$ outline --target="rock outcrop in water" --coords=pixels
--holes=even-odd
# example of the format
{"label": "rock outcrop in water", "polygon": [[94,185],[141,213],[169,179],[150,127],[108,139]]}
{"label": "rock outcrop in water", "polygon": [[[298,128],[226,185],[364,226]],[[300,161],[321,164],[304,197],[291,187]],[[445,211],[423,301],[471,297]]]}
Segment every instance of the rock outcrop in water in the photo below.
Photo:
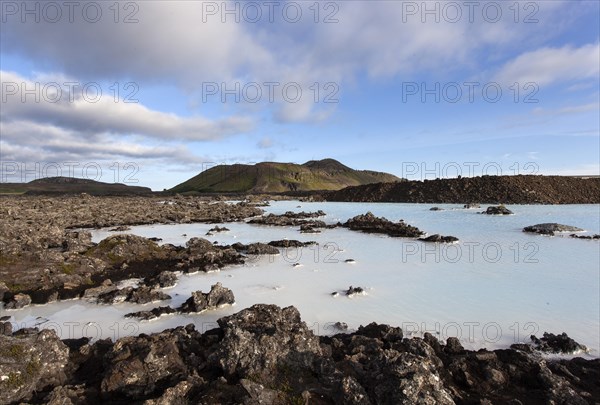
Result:
{"label": "rock outcrop in water", "polygon": [[424,232],[413,226],[407,224],[402,221],[394,223],[384,218],[377,217],[370,212],[365,213],[367,214],[355,216],[342,225],[354,231],[360,231],[368,233],[380,233],[395,237],[417,237],[422,236]]}
{"label": "rock outcrop in water", "polygon": [[523,232],[537,233],[545,235],[554,235],[555,232],[580,232],[584,230],[577,227],[555,223],[541,223],[543,224],[538,224],[530,226],[523,228]]}
{"label": "rock outcrop in water", "polygon": [[534,353],[519,349],[468,351],[453,337],[443,343],[427,332],[423,338],[405,338],[400,328],[372,323],[352,333],[317,337],[301,319],[295,307],[280,308],[272,305],[259,304],[218,320],[218,327],[201,334],[191,324],[149,335],[125,337],[113,342],[104,339],[93,343],[86,339],[60,341],[52,330],[0,336],[0,375],[10,377],[0,380],[0,404],[24,401],[35,403],[137,403],[158,404],[211,403],[261,403],[278,404],[301,403],[336,404],[515,404],[519,403],[594,404],[599,395],[600,359],[546,360]]}
{"label": "rock outcrop in water", "polygon": [[443,236],[438,234],[434,234],[424,238],[419,238],[420,241],[438,243],[454,243],[459,241],[460,240],[456,237],[452,236]]}
{"label": "rock outcrop in water", "polygon": [[513,215],[513,212],[511,211],[503,205],[498,205],[500,206],[491,206],[486,209],[486,211],[482,212],[482,214],[493,215]]}
{"label": "rock outcrop in water", "polygon": [[200,291],[193,292],[191,297],[179,308],[179,311],[183,313],[196,313],[211,309],[215,309],[221,306],[234,304],[235,300],[233,293],[230,289],[223,287],[220,283],[216,283],[207,294]]}

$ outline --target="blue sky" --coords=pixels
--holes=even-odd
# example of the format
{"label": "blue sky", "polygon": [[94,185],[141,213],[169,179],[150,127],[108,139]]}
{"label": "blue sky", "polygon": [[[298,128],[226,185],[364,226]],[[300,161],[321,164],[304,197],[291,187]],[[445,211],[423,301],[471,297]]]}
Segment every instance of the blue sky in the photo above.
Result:
{"label": "blue sky", "polygon": [[413,179],[491,174],[600,174],[600,10],[598,1],[552,1],[507,2],[305,1],[269,2],[179,1],[115,2],[75,2],[72,10],[62,2],[1,2],[0,71],[2,94],[0,117],[0,181],[28,181],[47,175],[67,175],[150,186],[156,190],[171,187],[216,164],[253,163],[267,160],[302,163],[310,159],[334,158],[353,168],[385,171]]}

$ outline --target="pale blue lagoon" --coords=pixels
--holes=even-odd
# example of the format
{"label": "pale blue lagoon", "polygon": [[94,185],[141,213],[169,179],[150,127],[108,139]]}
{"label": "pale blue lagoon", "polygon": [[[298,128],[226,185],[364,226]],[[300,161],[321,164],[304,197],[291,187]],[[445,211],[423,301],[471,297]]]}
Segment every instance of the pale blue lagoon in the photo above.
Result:
{"label": "pale blue lagoon", "polygon": [[[465,347],[473,349],[506,347],[515,342],[528,341],[531,334],[565,332],[591,349],[587,356],[600,357],[600,241],[569,238],[568,234],[551,237],[521,232],[523,227],[544,222],[555,222],[584,228],[587,234],[600,234],[600,205],[565,205],[559,206],[509,205],[515,216],[490,216],[477,213],[487,208],[465,210],[459,205],[437,204],[443,211],[429,211],[434,204],[363,203],[310,203],[295,201],[278,201],[265,208],[267,212],[280,214],[286,211],[324,211],[326,223],[343,222],[356,215],[368,212],[396,221],[402,219],[428,233],[457,236],[461,242],[452,245],[423,243],[418,240],[360,233],[341,228],[327,229],[318,234],[301,234],[296,227],[275,227],[235,223],[223,224],[231,231],[204,236],[215,224],[133,226],[129,232],[140,236],[163,238],[162,242],[183,245],[192,237],[203,237],[221,244],[264,242],[286,238],[318,242],[318,246],[283,250],[279,256],[250,257],[245,265],[229,267],[213,273],[181,274],[177,286],[164,290],[173,297],[171,301],[142,305],[124,303],[111,306],[98,305],[81,300],[72,300],[7,312],[19,326],[39,325],[57,329],[63,338],[87,336],[113,338],[193,323],[201,330],[213,328],[217,319],[258,303],[296,306],[309,326],[318,334],[338,333],[333,327],[334,322],[346,322],[351,330],[373,321],[402,327],[406,334],[417,336],[429,331],[442,339],[457,335]],[[207,292],[216,281],[235,292],[236,305],[194,315],[167,316],[151,322],[141,322],[122,317],[125,313],[165,305],[178,306],[196,290]],[[351,285],[365,288],[367,294],[348,298],[342,293]],[[107,230],[94,230],[95,243],[114,233]],[[336,298],[331,295],[335,290],[341,293]]]}

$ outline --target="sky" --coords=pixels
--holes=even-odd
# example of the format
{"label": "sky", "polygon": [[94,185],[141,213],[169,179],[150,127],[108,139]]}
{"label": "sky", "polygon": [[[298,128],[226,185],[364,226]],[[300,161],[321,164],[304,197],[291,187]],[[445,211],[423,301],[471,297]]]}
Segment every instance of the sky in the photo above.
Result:
{"label": "sky", "polygon": [[275,1],[1,1],[0,6],[0,182],[21,182],[58,175],[145,186],[158,190],[169,188],[215,165],[269,161],[304,163],[314,159],[333,158],[353,168],[383,171],[414,180],[493,174],[600,175],[600,6],[598,1]]}

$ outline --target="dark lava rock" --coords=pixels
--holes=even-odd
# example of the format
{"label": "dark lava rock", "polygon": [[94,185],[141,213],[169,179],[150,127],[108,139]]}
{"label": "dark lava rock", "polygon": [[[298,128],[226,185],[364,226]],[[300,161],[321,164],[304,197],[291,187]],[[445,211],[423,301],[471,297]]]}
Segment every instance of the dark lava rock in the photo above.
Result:
{"label": "dark lava rock", "polygon": [[198,349],[198,344],[194,342],[200,335],[192,326],[173,329],[151,335],[141,335],[137,337],[125,337],[117,341],[104,356],[104,371],[100,385],[100,392],[105,402],[110,402],[110,398],[119,398],[139,399],[155,393],[162,393],[166,388],[174,385],[190,373],[190,368],[197,367],[199,360],[194,351]]}
{"label": "dark lava rock", "polygon": [[[551,404],[580,405],[595,404],[600,396],[600,359],[549,359],[520,349],[466,351],[457,339],[449,338],[444,345],[428,332],[422,338],[404,338],[401,328],[373,323],[360,327],[355,333],[341,333],[331,336],[316,336],[302,320],[296,308],[259,304],[218,320],[218,326],[201,334],[191,325],[149,335],[129,336],[113,342],[108,339],[92,343],[87,339],[71,339],[60,342],[52,330],[24,329],[10,336],[0,336],[0,403],[94,404],[99,403],[162,405],[197,403],[282,404],[442,404]],[[569,342],[563,336],[546,334],[545,341]]]}
{"label": "dark lava rock", "polygon": [[444,351],[448,354],[460,354],[464,353],[464,349],[458,338],[454,337],[449,337],[446,342],[446,346],[444,347]]}
{"label": "dark lava rock", "polygon": [[584,230],[573,226],[559,224],[557,223],[541,223],[543,224],[538,224],[530,226],[524,227],[523,232],[539,233],[540,234],[552,235],[556,232],[579,232]]}
{"label": "dark lava rock", "polygon": [[336,322],[334,325],[335,328],[341,331],[345,331],[348,330],[348,326],[347,323],[343,322]]}
{"label": "dark lava rock", "polygon": [[346,290],[345,294],[350,297],[359,294],[364,294],[365,292],[365,290],[361,287],[356,287],[350,286],[348,290]]}
{"label": "dark lava rock", "polygon": [[445,209],[438,207],[437,207],[433,207],[428,210],[433,211],[441,211]]}
{"label": "dark lava rock", "polygon": [[0,322],[0,335],[2,335],[11,336],[13,331],[13,326],[11,322]]}
{"label": "dark lava rock", "polygon": [[212,286],[210,292],[204,293],[201,291],[196,291],[192,293],[192,296],[178,309],[183,313],[199,312],[210,309],[215,309],[223,305],[229,304],[233,304],[235,300],[233,293],[230,289],[223,287],[220,282]]}
{"label": "dark lava rock", "polygon": [[229,229],[225,227],[220,227],[217,225],[209,230],[208,232],[214,233],[223,232],[229,231]]}
{"label": "dark lava rock", "polygon": [[371,212],[365,213],[367,214],[357,216],[348,220],[343,226],[352,230],[361,231],[369,233],[381,233],[396,237],[419,237],[424,233],[414,226],[406,224],[402,221],[394,223],[384,218],[375,217]]}
{"label": "dark lava rock", "polygon": [[478,209],[480,208],[480,204],[478,203],[468,203],[463,206],[463,208],[468,209]]}
{"label": "dark lava rock", "polygon": [[142,286],[138,288],[128,287],[111,291],[98,296],[98,302],[106,304],[113,304],[123,302],[131,302],[141,304],[171,299],[170,296],[160,291],[153,290],[152,288],[146,286]]}
{"label": "dark lava rock", "polygon": [[262,243],[252,243],[247,246],[246,254],[250,254],[255,255],[260,255],[267,254],[276,255],[280,253],[278,249],[275,247]]}
{"label": "dark lava rock", "polygon": [[571,354],[578,352],[588,350],[585,346],[580,344],[563,332],[562,334],[555,335],[551,333],[544,332],[543,337],[538,338],[534,335],[531,336],[531,342],[535,345],[535,349],[543,352]]}
{"label": "dark lava rock", "polygon": [[238,242],[230,246],[237,251],[252,255],[266,255],[264,254],[276,255],[280,253],[277,248],[268,244],[260,243],[254,243],[247,245]]}
{"label": "dark lava rock", "polygon": [[108,230],[111,232],[125,232],[131,230],[131,228],[127,226],[118,226]]}
{"label": "dark lava rock", "polygon": [[[296,213],[289,211],[282,215],[270,214],[252,219],[247,223],[252,224],[257,224],[279,226],[298,226],[307,222],[307,219],[315,218],[326,215],[323,211],[320,210],[313,213],[308,213],[304,212]],[[314,223],[322,223],[325,228],[325,224],[320,221],[310,221]]]}
{"label": "dark lava rock", "polygon": [[303,242],[301,242],[297,240],[289,240],[285,239],[285,240],[272,241],[268,243],[270,245],[275,247],[286,248],[293,248],[304,247],[317,244],[316,243],[315,241]]}
{"label": "dark lava rock", "polygon": [[164,239],[157,237],[151,237],[147,239],[154,242],[160,242]]}
{"label": "dark lava rock", "polygon": [[24,294],[18,293],[20,294],[16,294],[6,301],[5,302],[4,308],[7,309],[19,309],[24,307],[30,305],[32,301],[30,296],[26,294]]}
{"label": "dark lava rock", "polygon": [[459,239],[453,236],[443,236],[438,234],[434,234],[425,238],[419,238],[420,241],[428,242],[445,243],[452,243],[457,242],[460,240]]}
{"label": "dark lava rock", "polygon": [[147,286],[151,288],[163,288],[175,286],[178,280],[177,276],[174,272],[165,270],[155,276],[147,278],[144,281]]}
{"label": "dark lava rock", "polygon": [[590,235],[583,235],[571,234],[570,237],[574,238],[591,240],[600,239],[600,234]]}
{"label": "dark lava rock", "polygon": [[148,311],[140,311],[126,314],[125,317],[136,318],[143,320],[150,320],[158,318],[163,315],[176,313],[177,310],[169,306],[160,307],[154,308]]}
{"label": "dark lava rock", "polygon": [[66,345],[61,342],[53,329],[39,331],[35,330],[30,334],[25,334],[9,336],[0,335],[0,404],[15,403],[31,399],[35,391],[40,391],[49,386],[58,386],[64,384],[66,380],[65,369],[69,360],[69,350]]}
{"label": "dark lava rock", "polygon": [[504,206],[502,205],[498,205],[500,206],[491,206],[486,209],[486,211],[482,212],[483,214],[492,215],[511,215],[514,213],[508,209]]}
{"label": "dark lava rock", "polygon": [[308,223],[306,224],[302,224],[300,227],[300,232],[303,233],[320,233],[321,231],[312,223]]}
{"label": "dark lava rock", "polygon": [[313,364],[323,353],[318,339],[301,320],[298,310],[293,307],[282,308],[272,305],[258,304],[230,316],[219,319],[218,323],[223,333],[223,338],[214,353],[209,356],[209,362],[222,369],[226,378],[250,378],[266,382],[271,381],[279,373],[290,373],[290,378],[294,375],[310,375],[312,371],[316,371]]}

